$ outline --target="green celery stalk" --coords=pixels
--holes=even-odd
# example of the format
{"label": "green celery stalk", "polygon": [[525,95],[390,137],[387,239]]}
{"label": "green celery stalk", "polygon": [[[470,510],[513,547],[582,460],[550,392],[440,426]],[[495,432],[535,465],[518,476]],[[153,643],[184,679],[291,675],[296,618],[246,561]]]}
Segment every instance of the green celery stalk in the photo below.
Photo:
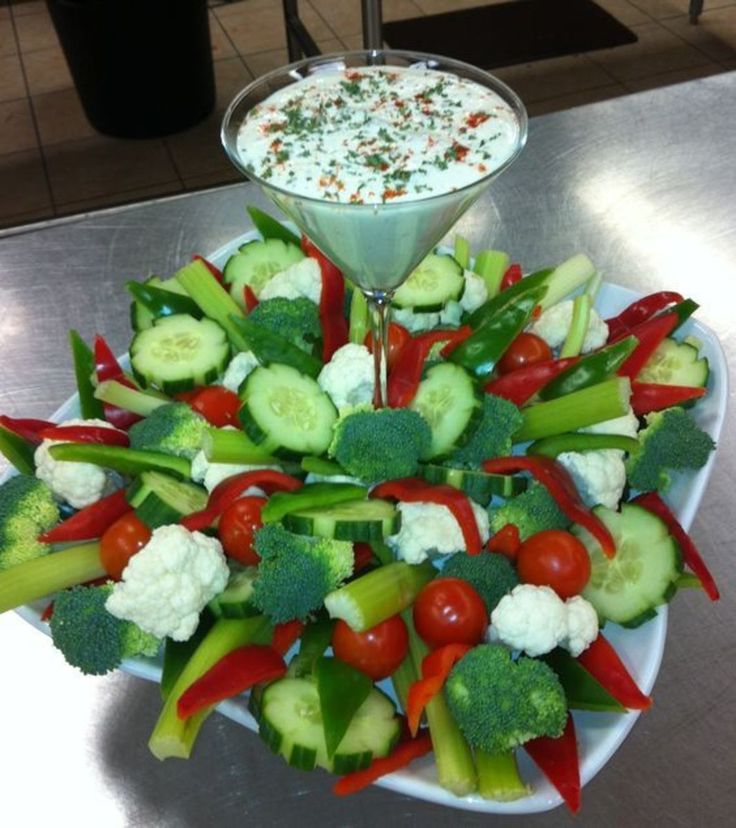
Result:
{"label": "green celery stalk", "polygon": [[257,446],[242,431],[229,429],[221,429],[212,427],[207,429],[202,441],[202,448],[208,461],[214,463],[226,463],[250,465],[278,465],[279,461]]}
{"label": "green celery stalk", "polygon": [[624,435],[606,434],[589,434],[576,432],[562,434],[538,440],[528,447],[527,454],[544,455],[553,458],[564,452],[580,452],[605,449],[616,449],[630,453],[636,450],[639,446],[638,440]]}
{"label": "green celery stalk", "polygon": [[34,447],[19,435],[4,426],[0,425],[0,453],[17,469],[19,473],[31,475],[35,474]]}
{"label": "green celery stalk", "polygon": [[594,303],[603,281],[600,273],[596,272],[589,280],[585,287],[585,292],[590,298]]}
{"label": "green celery stalk", "polygon": [[627,377],[614,377],[605,381],[555,399],[535,404],[522,409],[524,423],[514,436],[514,442],[519,443],[553,436],[576,430],[596,423],[622,416],[628,411],[632,385]]}
{"label": "green celery stalk", "polygon": [[69,333],[69,340],[72,353],[75,377],[79,396],[80,412],[82,419],[89,419],[93,418],[104,419],[104,409],[102,403],[95,398],[92,378],[95,373],[95,359],[92,351],[76,330],[72,329]]}
{"label": "green celery stalk", "polygon": [[456,236],[454,243],[454,257],[458,263],[464,270],[470,268],[470,259],[471,253],[470,244],[468,240],[461,236]]}
{"label": "green celery stalk", "polygon": [[100,560],[99,543],[94,542],[67,548],[17,565],[0,572],[0,613],[7,611],[39,599],[52,593],[105,576],[106,572]]}
{"label": "green celery stalk", "polygon": [[349,316],[349,342],[362,345],[370,328],[370,319],[368,306],[366,296],[357,288],[353,290],[351,301]]}
{"label": "green celery stalk", "polygon": [[570,328],[560,351],[560,358],[578,356],[582,350],[585,338],[590,322],[591,304],[591,298],[588,294],[584,293],[575,297],[573,301],[573,309]]}
{"label": "green celery stalk", "polygon": [[556,304],[569,294],[586,284],[592,278],[596,271],[595,267],[589,258],[584,254],[577,254],[555,267],[545,280],[548,289],[540,304],[543,310],[547,309]]}
{"label": "green celery stalk", "polygon": [[163,395],[131,388],[115,380],[108,380],[99,383],[93,394],[96,399],[143,417],[149,416],[155,409],[172,401]]}
{"label": "green celery stalk", "polygon": [[489,299],[495,296],[499,293],[502,280],[504,275],[510,264],[510,259],[509,255],[501,251],[489,250],[483,250],[476,256],[474,264],[474,271],[483,278],[486,284]]}
{"label": "green celery stalk", "polygon": [[703,589],[703,585],[698,576],[692,573],[681,573],[675,581],[676,590],[687,589]]}
{"label": "green celery stalk", "polygon": [[201,726],[213,708],[206,709],[186,719],[179,718],[177,710],[178,701],[184,691],[209,670],[226,655],[236,648],[255,643],[265,644],[270,643],[273,628],[263,615],[244,619],[220,619],[216,621],[184,667],[170,691],[149,740],[149,750],[160,760],[171,758],[188,758]]}
{"label": "green celery stalk", "polygon": [[474,755],[476,768],[478,775],[478,792],[484,798],[499,801],[512,801],[528,796],[531,790],[529,786],[523,782],[519,774],[517,759],[514,750],[501,754],[490,754],[477,748]]}
{"label": "green celery stalk", "polygon": [[437,570],[427,561],[418,565],[410,565],[404,562],[397,562],[382,566],[352,581],[327,595],[324,603],[330,617],[342,619],[356,632],[363,632],[412,605],[420,590],[435,576]]}
{"label": "green celery stalk", "polygon": [[185,641],[175,641],[171,639],[166,639],[164,649],[162,672],[160,685],[161,697],[165,702],[186,665],[214,623],[214,617],[209,613],[203,613],[198,626],[192,637]]}
{"label": "green celery stalk", "polygon": [[409,687],[420,678],[410,653],[407,654],[403,661],[391,676],[393,687],[402,710],[406,713]]}

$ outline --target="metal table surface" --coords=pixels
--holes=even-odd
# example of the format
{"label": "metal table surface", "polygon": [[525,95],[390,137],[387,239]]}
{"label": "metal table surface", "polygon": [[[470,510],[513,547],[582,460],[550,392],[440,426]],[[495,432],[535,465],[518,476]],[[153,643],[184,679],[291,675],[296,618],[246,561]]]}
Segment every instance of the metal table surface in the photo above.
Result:
{"label": "metal table surface", "polygon": [[[736,218],[733,208],[736,174],[733,113],[736,109],[736,72],[534,119],[527,148],[518,163],[462,221],[458,229],[477,247],[493,245],[508,250],[528,268],[554,263],[577,251],[587,251],[607,278],[643,291],[668,288],[694,295],[703,304],[698,316],[720,334],[732,365],[736,365]],[[10,613],[0,618],[0,820],[3,825],[45,826],[58,819],[81,826],[187,826],[294,825],[367,826],[387,824],[563,826],[573,822],[564,809],[528,817],[489,817],[447,809],[374,788],[350,799],[332,798],[327,774],[292,772],[262,746],[257,737],[218,715],[207,722],[191,761],[158,763],[147,751],[146,741],[159,709],[158,688],[123,674],[94,679],[68,668],[46,638]],[[122,282],[152,272],[169,274],[195,251],[209,252],[247,228],[245,202],[265,203],[252,185],[237,185],[1,234],[0,244],[0,410],[11,415],[45,416],[74,391],[65,333],[72,326],[86,336],[103,331],[120,353],[128,346],[127,307]],[[682,593],[673,604],[666,653],[654,694],[656,703],[639,721],[615,757],[585,790],[578,825],[732,826],[736,809],[736,612],[734,605],[733,539],[736,534],[734,421],[725,426],[715,470],[692,532],[721,586],[724,598],[714,606],[702,594]]]}

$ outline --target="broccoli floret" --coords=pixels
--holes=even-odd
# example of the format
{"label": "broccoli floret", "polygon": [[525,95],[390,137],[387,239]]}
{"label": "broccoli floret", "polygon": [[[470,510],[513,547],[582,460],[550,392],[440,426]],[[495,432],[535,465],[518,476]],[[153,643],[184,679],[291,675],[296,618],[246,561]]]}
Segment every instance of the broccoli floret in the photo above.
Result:
{"label": "broccoli floret", "polygon": [[520,582],[514,567],[507,558],[499,554],[491,554],[469,555],[465,552],[458,552],[448,557],[442,571],[443,576],[459,578],[471,584],[485,602],[489,615],[495,608],[499,601]]}
{"label": "broccoli floret", "polygon": [[513,660],[509,651],[501,645],[480,645],[469,651],[453,668],[445,686],[448,704],[458,726],[470,745],[492,754],[504,753],[532,739],[543,736],[555,738],[562,734],[567,718],[567,701],[562,685],[553,670],[542,661],[525,657]]}
{"label": "broccoli floret", "polygon": [[250,321],[286,339],[307,353],[314,354],[316,344],[322,335],[318,306],[305,297],[291,299],[277,297],[260,302],[247,316]]}
{"label": "broccoli floret", "polygon": [[58,506],[49,487],[43,482],[34,477],[26,475],[18,475],[9,479],[0,486],[0,571],[47,554],[51,550],[49,545],[38,541],[38,536],[58,523],[60,516]]}
{"label": "broccoli floret", "polygon": [[279,524],[268,524],[255,532],[254,548],[261,558],[254,586],[253,601],[275,624],[295,619],[304,620],[322,605],[327,594],[335,589],[352,574],[354,565],[353,548],[351,542],[293,534],[287,531]]}
{"label": "broccoli floret", "polygon": [[62,592],[56,597],[50,624],[53,643],[62,653],[66,661],[86,674],[103,675],[118,667],[125,658],[140,655],[153,656],[158,652],[160,640],[145,632],[132,622],[119,619],[107,611],[104,604],[112,591],[112,583],[98,586],[78,586]]}
{"label": "broccoli floret", "polygon": [[360,410],[341,417],[336,424],[330,452],[347,473],[369,484],[413,475],[417,471],[419,459],[429,451],[431,444],[431,429],[419,412],[404,408],[376,410]]}
{"label": "broccoli floret", "polygon": [[448,464],[454,466],[461,465],[478,469],[482,461],[490,458],[510,455],[512,446],[512,436],[523,425],[523,418],[518,408],[512,403],[498,396],[486,394],[483,400],[482,414],[478,425],[467,443],[450,456]]}
{"label": "broccoli floret", "polygon": [[673,407],[646,415],[646,427],[639,432],[639,449],[631,454],[626,462],[627,477],[631,486],[641,491],[667,491],[671,484],[670,470],[697,469],[705,465],[715,444],[708,434],[698,427],[693,418],[681,407]]}
{"label": "broccoli floret", "polygon": [[129,428],[130,448],[160,452],[192,459],[199,450],[207,425],[206,420],[197,414],[185,403],[171,403],[156,408],[148,417]]}
{"label": "broccoli floret", "polygon": [[543,485],[534,482],[526,491],[506,501],[503,505],[489,510],[491,532],[495,533],[508,524],[513,524],[517,526],[522,540],[538,532],[549,529],[563,529],[569,526],[570,522],[557,505],[554,499]]}

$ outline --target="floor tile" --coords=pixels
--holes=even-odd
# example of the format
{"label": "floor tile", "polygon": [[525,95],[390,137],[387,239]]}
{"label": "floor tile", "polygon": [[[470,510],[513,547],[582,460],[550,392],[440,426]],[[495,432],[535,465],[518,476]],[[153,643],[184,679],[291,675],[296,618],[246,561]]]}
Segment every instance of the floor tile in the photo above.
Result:
{"label": "floor tile", "polygon": [[0,56],[4,56],[18,53],[12,19],[8,15],[7,17],[0,17]]}
{"label": "floor tile", "polygon": [[90,199],[78,200],[59,205],[56,211],[58,215],[68,215],[82,213],[144,201],[176,194],[183,191],[183,185],[178,181],[174,181],[164,184],[127,190]]}
{"label": "floor tile", "polygon": [[223,112],[236,94],[254,78],[241,57],[233,57],[214,62],[216,89],[216,108]]}
{"label": "floor tile", "polygon": [[[651,17],[657,20],[664,19],[688,13],[689,9],[689,0],[631,0],[632,4],[639,8]],[[705,0],[704,7],[706,11],[736,4],[736,0]]]}
{"label": "floor tile", "polygon": [[56,48],[35,51],[22,55],[22,60],[25,70],[28,87],[31,95],[35,95],[60,89],[72,87],[73,83],[65,58],[61,50]]}
{"label": "floor tile", "polygon": [[178,181],[177,173],[169,157],[162,140],[148,140],[128,141],[98,136],[91,138],[58,144],[45,149],[47,168],[55,203],[59,205],[75,201],[92,199],[160,184]]}
{"label": "floor tile", "polygon": [[516,91],[525,103],[529,103],[611,84],[613,80],[603,69],[590,62],[585,56],[578,55],[555,58],[527,64],[522,64],[494,69],[492,73],[499,77]]}
{"label": "floor tile", "polygon": [[[217,7],[214,12],[236,48],[242,55],[285,48],[286,40],[283,13],[281,4],[272,0],[249,0],[249,2]],[[311,5],[305,0],[299,3],[300,17],[315,41],[331,38],[334,34]]]}
{"label": "floor tile", "polygon": [[714,62],[708,62],[707,64],[700,66],[666,72],[625,82],[624,86],[631,92],[638,92],[653,89],[697,79],[720,73],[724,71],[723,67]]}
{"label": "floor tile", "polygon": [[0,156],[0,216],[12,216],[38,210],[51,209],[52,203],[40,151],[32,150]]}
{"label": "floor tile", "polygon": [[537,116],[611,99],[627,93],[626,88],[621,84],[610,84],[605,86],[555,97],[542,101],[534,102],[528,105],[529,116]]}
{"label": "floor tile", "polygon": [[425,14],[430,15],[453,11],[468,8],[480,6],[491,5],[495,3],[505,2],[508,0],[415,0],[416,4]]}
{"label": "floor tile", "polygon": [[12,100],[26,96],[27,92],[19,56],[15,53],[10,55],[0,56],[0,101]]}
{"label": "floor tile", "polygon": [[[258,77],[268,72],[285,65],[289,62],[286,48],[245,55],[245,61],[254,77]],[[346,38],[345,47],[340,39],[333,38],[316,42],[323,54],[344,51],[346,46],[350,48],[360,48],[360,46],[348,46],[347,40],[351,38]],[[360,36],[351,36],[360,40]]]}
{"label": "floor tile", "polygon": [[184,178],[184,186],[187,191],[197,190],[214,187],[228,183],[240,183],[244,180],[242,174],[234,166],[230,165],[228,169],[217,172],[188,178]]}
{"label": "floor tile", "polygon": [[66,141],[73,141],[97,135],[95,130],[89,122],[83,110],[76,91],[73,87],[34,96],[32,100],[42,146],[48,146]]}
{"label": "floor tile", "polygon": [[620,22],[626,26],[636,25],[650,21],[650,17],[633,3],[626,0],[595,0],[595,3],[617,19]]}
{"label": "floor tile", "polygon": [[0,103],[0,154],[14,153],[37,148],[38,140],[31,110],[30,103],[26,97],[17,100]]}
{"label": "floor tile", "polygon": [[236,50],[221,25],[218,19],[214,13],[210,11],[209,15],[210,35],[213,58],[216,60],[223,58],[230,57],[236,54]]}
{"label": "floor tile", "polygon": [[[362,34],[362,25],[361,4],[355,0],[351,2],[335,2],[335,0],[311,0],[311,3],[338,36],[358,34]],[[424,13],[413,0],[383,0],[382,7],[383,22],[423,16]]]}
{"label": "floor tile", "polygon": [[681,16],[663,21],[662,25],[691,44],[712,59],[719,61],[727,61],[736,59],[736,5],[721,9],[709,10],[706,0],[706,12],[701,16],[697,25],[691,25],[687,16]]}
{"label": "floor tile", "polygon": [[43,14],[29,14],[15,17],[15,24],[20,50],[24,53],[41,49],[59,48],[59,41],[49,15]]}
{"label": "floor tile", "polygon": [[42,0],[25,0],[22,2],[13,2],[10,8],[14,17],[18,17],[30,14],[48,13],[46,3]]}
{"label": "floor tile", "polygon": [[655,74],[666,71],[706,64],[707,60],[703,54],[657,23],[652,22],[631,28],[639,39],[637,43],[591,52],[589,56],[591,60],[606,70],[616,81],[624,81]]}

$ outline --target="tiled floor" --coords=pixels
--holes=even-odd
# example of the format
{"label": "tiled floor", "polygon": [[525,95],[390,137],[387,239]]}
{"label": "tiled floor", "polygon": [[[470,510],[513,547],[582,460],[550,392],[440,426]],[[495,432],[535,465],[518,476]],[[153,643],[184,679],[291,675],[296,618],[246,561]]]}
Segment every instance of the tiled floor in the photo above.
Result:
{"label": "tiled floor", "polygon": [[[210,25],[217,86],[217,111],[199,126],[164,139],[131,141],[109,138],[96,133],[85,118],[44,2],[37,0],[0,0],[0,227],[224,183],[238,178],[219,147],[218,130],[222,111],[234,94],[253,78],[287,61],[280,0],[211,0]],[[520,93],[532,116],[736,68],[736,0],[707,0],[698,26],[690,26],[687,14],[688,0],[595,0],[639,36],[637,44],[499,69],[495,72]],[[301,15],[323,52],[361,47],[360,0],[300,0]],[[385,20],[407,18],[489,3],[495,0],[382,0]]]}

